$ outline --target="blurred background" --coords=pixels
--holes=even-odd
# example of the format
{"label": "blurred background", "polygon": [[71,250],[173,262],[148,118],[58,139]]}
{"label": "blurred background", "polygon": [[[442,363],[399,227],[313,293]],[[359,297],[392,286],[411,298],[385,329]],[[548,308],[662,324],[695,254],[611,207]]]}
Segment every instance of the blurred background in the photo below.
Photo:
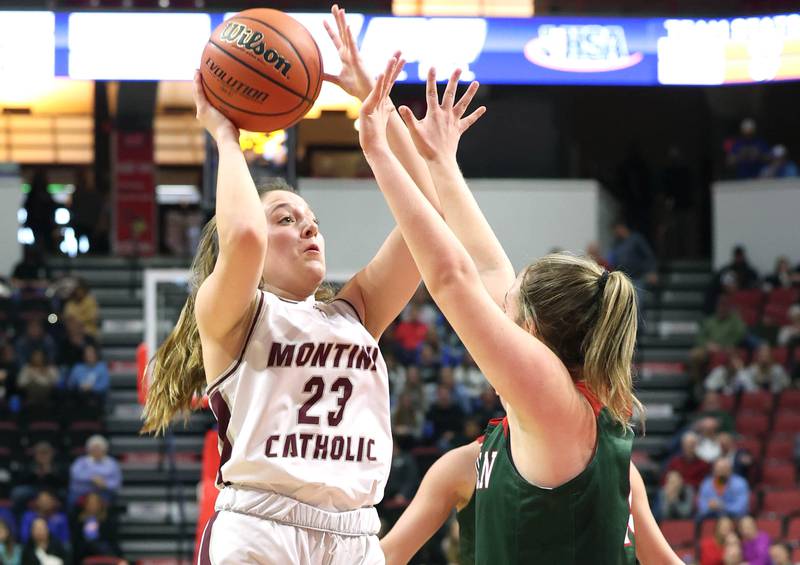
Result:
{"label": "blurred background", "polygon": [[[458,154],[462,170],[517,269],[552,250],[569,250],[630,274],[639,287],[643,322],[637,347],[637,393],[647,410],[646,435],[638,434],[634,454],[664,532],[686,563],[800,563],[800,495],[796,473],[800,455],[800,183],[796,161],[800,151],[800,7],[795,0],[696,0],[354,0],[344,4],[367,66],[377,72],[397,48],[409,61],[392,97],[422,115],[425,103],[422,82],[430,65],[445,79],[455,66],[482,83],[475,101],[489,111],[464,137]],[[211,143],[195,120],[190,81],[211,30],[232,13],[264,3],[214,0],[2,0],[0,4],[0,550],[6,563],[29,563],[38,549],[67,563],[189,563],[198,531],[213,504],[217,437],[212,414],[202,408],[162,439],[139,436],[144,362],[171,329],[186,297],[188,269],[203,223],[213,214],[216,157]],[[395,447],[392,473],[380,513],[387,529],[408,504],[424,472],[444,451],[473,440],[503,407],[423,288],[380,342],[390,370]],[[329,282],[340,285],[368,261],[393,224],[358,145],[358,102],[327,83],[311,113],[292,129],[266,134],[243,132],[240,141],[256,180],[279,176],[294,184],[319,216],[328,245]],[[326,72],[337,73],[337,56],[322,26],[331,4],[302,0],[270,2],[305,24],[320,45]],[[413,561],[432,564],[457,562],[458,530],[447,525]],[[716,485],[730,493],[722,507],[714,501]]]}

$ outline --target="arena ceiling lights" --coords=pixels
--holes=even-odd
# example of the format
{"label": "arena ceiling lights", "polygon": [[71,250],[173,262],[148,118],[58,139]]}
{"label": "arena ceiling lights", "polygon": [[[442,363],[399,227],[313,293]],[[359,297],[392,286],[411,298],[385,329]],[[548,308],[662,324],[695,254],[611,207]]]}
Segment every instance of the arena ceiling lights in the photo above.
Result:
{"label": "arena ceiling lights", "polygon": [[[408,63],[400,82],[422,83],[429,66],[435,66],[444,79],[456,65],[464,70],[464,80],[475,78],[486,84],[638,85],[721,85],[800,79],[800,14],[693,20],[683,18],[596,18],[596,17],[477,18],[395,17],[348,14],[368,65],[377,71],[396,49],[401,49]],[[190,80],[211,29],[225,19],[225,13],[97,13],[97,12],[54,13],[49,12],[3,12],[1,29],[30,29],[20,18],[42,17],[37,25],[36,61],[25,58],[25,65],[12,47],[20,44],[0,33],[0,67],[6,75],[25,77],[54,72],[56,76],[102,80]],[[320,22],[327,14],[292,14],[309,28],[320,46],[327,71],[334,72],[338,61]]]}

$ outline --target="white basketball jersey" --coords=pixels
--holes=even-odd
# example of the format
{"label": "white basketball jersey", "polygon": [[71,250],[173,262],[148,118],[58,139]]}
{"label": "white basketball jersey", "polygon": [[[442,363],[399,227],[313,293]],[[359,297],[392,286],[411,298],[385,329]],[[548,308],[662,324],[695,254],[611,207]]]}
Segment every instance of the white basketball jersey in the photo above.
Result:
{"label": "white basketball jersey", "polygon": [[391,464],[392,448],[387,370],[376,341],[362,325],[354,308],[342,299],[327,303],[315,302],[313,296],[302,302],[288,301],[266,292],[260,292],[257,308],[240,357],[208,387],[209,403],[219,423],[220,468],[217,477],[217,486],[238,485],[275,492],[327,510],[344,511],[377,504],[381,500]]}

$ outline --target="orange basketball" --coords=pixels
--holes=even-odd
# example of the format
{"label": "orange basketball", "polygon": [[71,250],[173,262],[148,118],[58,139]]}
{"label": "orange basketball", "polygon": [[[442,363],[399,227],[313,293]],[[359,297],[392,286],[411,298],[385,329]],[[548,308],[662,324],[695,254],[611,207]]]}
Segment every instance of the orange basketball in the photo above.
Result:
{"label": "orange basketball", "polygon": [[312,106],[319,94],[322,80],[322,61],[318,46],[306,28],[285,13],[271,9],[250,9],[241,12],[222,23],[214,30],[204,50],[200,69],[205,93],[210,103],[240,128],[257,132],[269,132],[289,127],[302,118]]}

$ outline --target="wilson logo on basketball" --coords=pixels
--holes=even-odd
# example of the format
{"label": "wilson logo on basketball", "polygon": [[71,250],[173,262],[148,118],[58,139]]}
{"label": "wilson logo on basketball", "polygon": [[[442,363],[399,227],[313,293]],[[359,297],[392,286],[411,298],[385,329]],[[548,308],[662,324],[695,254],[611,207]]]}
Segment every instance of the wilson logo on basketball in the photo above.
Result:
{"label": "wilson logo on basketball", "polygon": [[265,35],[239,23],[229,22],[220,35],[220,40],[227,43],[236,45],[262,58],[267,64],[271,65],[285,77],[288,78],[288,74],[291,68],[291,64],[274,49],[268,48],[263,40]]}

